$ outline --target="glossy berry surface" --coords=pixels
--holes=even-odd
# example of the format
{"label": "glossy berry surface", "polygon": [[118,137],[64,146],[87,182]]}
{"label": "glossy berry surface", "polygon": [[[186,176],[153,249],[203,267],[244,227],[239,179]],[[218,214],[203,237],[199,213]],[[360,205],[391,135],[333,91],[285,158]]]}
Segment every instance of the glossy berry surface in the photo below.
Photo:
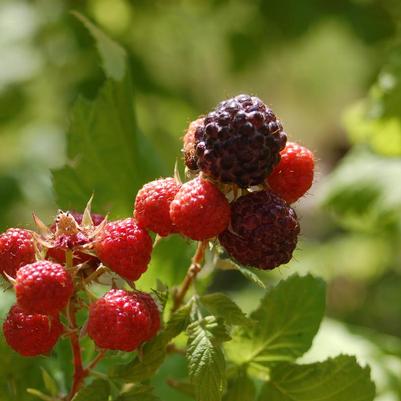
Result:
{"label": "glossy berry surface", "polygon": [[31,263],[35,261],[35,251],[31,232],[27,230],[16,228],[12,228],[0,235],[0,273],[5,273],[12,277],[15,277],[17,270],[23,265]]}
{"label": "glossy berry surface", "polygon": [[67,304],[74,291],[73,283],[70,275],[62,265],[48,261],[39,261],[32,264],[26,265],[20,268],[17,273],[15,288],[18,305],[26,311],[30,313],[39,313],[49,315],[54,315],[60,312]]}
{"label": "glossy berry surface", "polygon": [[155,336],[160,327],[160,316],[158,308],[152,298],[147,294],[139,292],[129,292],[124,290],[112,289],[101,298],[91,305],[89,314],[88,327],[88,334],[100,348],[118,350],[130,352],[136,349],[139,345]]}
{"label": "glossy berry surface", "polygon": [[241,264],[262,269],[272,269],[290,261],[297,242],[297,238],[300,230],[298,220],[295,212],[287,203],[271,191],[253,192],[239,198],[231,204],[231,227],[220,234],[219,241],[230,256]]}
{"label": "glossy berry surface", "polygon": [[171,218],[180,233],[194,240],[202,240],[215,237],[227,227],[230,219],[230,206],[225,196],[214,184],[207,180],[198,177],[182,185],[176,196],[171,204],[170,211]]}
{"label": "glossy berry surface", "polygon": [[170,178],[161,179],[150,182],[144,185],[142,189],[138,192],[135,203],[134,215],[139,226],[152,231],[162,236],[166,236],[176,231],[175,227],[171,220],[169,211],[170,209],[170,205],[181,186],[174,178],[168,177]]}
{"label": "glossy berry surface", "polygon": [[58,317],[51,317],[40,314],[32,314],[26,313],[23,309],[15,304],[11,309],[6,319],[3,324],[3,328],[4,336],[8,345],[17,352],[24,356],[34,356],[49,353],[54,347],[63,331],[63,327]]}
{"label": "glossy berry surface", "polygon": [[257,97],[246,95],[240,95],[222,102],[210,113],[204,118],[204,125],[197,128],[195,134],[197,166],[207,175],[222,183],[233,183],[243,188],[261,184],[280,160],[280,152],[285,146],[287,137],[280,122],[272,111]]}
{"label": "glossy berry surface", "polygon": [[281,160],[267,179],[267,181],[272,191],[278,194],[289,203],[292,203],[296,201],[306,193],[312,185],[314,174],[314,157],[312,152],[307,148],[295,143],[289,142],[285,148],[281,153]]}
{"label": "glossy berry surface", "polygon": [[152,240],[147,231],[140,227],[133,218],[129,218],[122,220],[107,223],[95,242],[95,248],[97,255],[102,262],[112,270],[121,276],[129,280],[137,280],[146,271],[151,258],[152,248]]}

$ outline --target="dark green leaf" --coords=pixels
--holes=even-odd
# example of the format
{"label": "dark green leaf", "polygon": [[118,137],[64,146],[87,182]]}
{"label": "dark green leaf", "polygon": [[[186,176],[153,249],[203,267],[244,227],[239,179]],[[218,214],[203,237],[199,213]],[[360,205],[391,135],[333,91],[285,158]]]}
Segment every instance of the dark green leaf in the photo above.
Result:
{"label": "dark green leaf", "polygon": [[79,391],[74,397],[71,401],[108,401],[110,392],[110,387],[108,382],[103,380],[98,379],[93,382]]}
{"label": "dark green leaf", "polygon": [[246,325],[250,324],[250,321],[234,301],[232,301],[229,297],[222,293],[215,293],[211,294],[205,295],[200,298],[202,303],[209,311],[215,315],[224,319],[227,324],[236,325]]}
{"label": "dark green leaf", "polygon": [[251,328],[240,330],[226,347],[229,357],[236,363],[240,365],[244,364],[249,365],[253,373],[263,378],[267,376],[269,366],[280,361],[293,361],[309,349],[316,334],[324,314],[325,304],[325,286],[322,280],[313,277],[309,275],[304,277],[295,275],[279,283],[276,287],[267,292],[258,309],[252,313],[250,318],[256,322]]}
{"label": "dark green leaf", "polygon": [[324,362],[305,365],[285,364],[281,364],[274,368],[271,373],[271,379],[263,388],[258,401],[348,401],[352,400],[359,401],[372,401],[375,397],[375,386],[370,377],[370,369],[367,367],[362,368],[357,362],[354,357],[342,355]]}
{"label": "dark green leaf", "polygon": [[196,321],[189,326],[187,330],[188,334],[188,340],[187,355],[189,374],[192,384],[194,385],[195,397],[197,401],[220,401],[226,385],[225,364],[225,358],[221,346],[221,342],[229,340],[229,337],[222,321],[210,316],[199,321]]}
{"label": "dark green leaf", "polygon": [[245,368],[240,368],[236,373],[229,381],[228,385],[228,389],[224,397],[224,401],[254,401],[256,394],[256,389],[254,383],[248,375]]}

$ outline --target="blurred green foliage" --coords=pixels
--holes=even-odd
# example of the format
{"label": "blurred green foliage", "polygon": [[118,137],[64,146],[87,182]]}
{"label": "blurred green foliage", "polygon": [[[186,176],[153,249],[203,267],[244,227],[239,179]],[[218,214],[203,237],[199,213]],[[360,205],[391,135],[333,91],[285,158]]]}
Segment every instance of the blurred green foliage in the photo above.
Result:
{"label": "blurred green foliage", "polygon": [[[129,214],[137,189],[150,178],[172,173],[175,161],[180,157],[180,139],[189,121],[206,112],[223,98],[242,92],[251,92],[265,100],[280,116],[292,140],[298,140],[315,151],[318,163],[316,182],[311,194],[296,205],[303,229],[302,240],[294,261],[287,267],[260,276],[268,284],[296,271],[313,273],[324,277],[329,283],[327,305],[330,316],[354,327],[353,334],[337,322],[329,321],[312,352],[315,360],[341,352],[347,343],[350,351],[364,349],[378,384],[379,400],[401,400],[399,376],[401,345],[394,337],[401,337],[401,189],[401,77],[399,35],[401,7],[397,0],[283,0],[211,0],[207,1],[151,0],[92,0],[77,2],[62,0],[0,0],[0,227],[31,225],[32,210],[50,222],[58,207],[81,209],[94,190],[96,211],[110,212],[113,218]],[[33,399],[23,389],[21,382],[37,388],[43,388],[42,372],[32,366],[46,366],[62,389],[68,385],[70,372],[65,367],[71,356],[67,344],[63,342],[56,348],[59,364],[43,359],[21,359],[0,341],[0,352],[5,370],[0,377],[0,401]],[[157,245],[150,270],[141,281],[140,288],[154,288],[158,278],[171,287],[182,279],[192,251],[184,239],[173,237]],[[262,292],[234,272],[221,270],[214,281],[214,289],[234,292],[244,310],[253,310]],[[187,373],[184,359],[178,355],[167,362],[153,381],[158,394],[177,401],[190,399],[166,385],[166,379],[184,377]],[[88,30],[71,13],[73,9],[87,16],[119,43],[111,63],[105,56],[115,44],[106,43],[100,60]],[[6,293],[0,297],[0,309],[2,318],[12,302],[11,294]],[[54,170],[55,196],[50,169]],[[104,70],[110,80],[104,85]]]}

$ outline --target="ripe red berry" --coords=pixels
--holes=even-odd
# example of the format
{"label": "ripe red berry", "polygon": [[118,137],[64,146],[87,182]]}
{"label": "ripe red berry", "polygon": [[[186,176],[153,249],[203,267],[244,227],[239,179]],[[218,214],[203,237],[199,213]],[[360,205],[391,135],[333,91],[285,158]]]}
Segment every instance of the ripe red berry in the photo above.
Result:
{"label": "ripe red berry", "polygon": [[272,192],[261,191],[253,192],[239,198],[231,204],[231,227],[219,235],[219,240],[221,244],[230,255],[241,264],[262,269],[272,269],[291,260],[293,252],[297,243],[297,239],[300,229],[295,211],[283,200]]}
{"label": "ripe red berry", "polygon": [[48,317],[50,316],[39,314],[28,314],[16,304],[10,310],[9,314],[3,324],[3,328],[4,336],[8,345],[17,352],[24,356],[34,356],[50,352],[57,342],[60,336],[63,332],[63,327],[59,320],[58,316]]}
{"label": "ripe red berry", "polygon": [[17,271],[15,288],[18,305],[26,311],[30,313],[38,313],[48,315],[54,315],[60,312],[67,304],[74,291],[73,283],[70,275],[62,265],[47,261],[39,261],[22,267]]}
{"label": "ripe red berry", "polygon": [[32,234],[27,230],[16,228],[12,228],[0,235],[0,273],[7,273],[10,277],[15,277],[17,270],[23,265],[31,263],[35,261],[35,252]]}
{"label": "ripe red berry", "polygon": [[147,294],[139,292],[128,292],[124,290],[112,289],[101,298],[91,305],[89,314],[88,325],[88,334],[100,348],[118,350],[130,352],[137,348],[139,345],[155,336],[160,327],[160,316],[158,308],[152,298]]}
{"label": "ripe red berry", "polygon": [[159,179],[146,184],[143,187],[138,193],[136,198],[135,205],[134,215],[139,226],[157,233],[161,236],[166,236],[176,231],[176,229],[171,220],[169,212],[171,202],[172,202],[181,185],[173,178],[167,178],[163,179]]}
{"label": "ripe red berry", "polygon": [[307,148],[290,141],[281,153],[281,160],[267,179],[267,181],[271,189],[289,203],[293,203],[305,194],[312,184],[314,173],[314,160],[313,153]]}
{"label": "ripe red berry", "polygon": [[194,240],[202,240],[211,238],[216,236],[228,226],[230,218],[230,206],[224,194],[213,184],[209,181],[198,177],[182,185],[170,206],[170,217],[180,233]]}
{"label": "ripe red berry", "polygon": [[152,241],[147,231],[139,227],[133,217],[122,220],[107,223],[104,228],[96,240],[95,245],[95,249],[100,260],[112,270],[121,276],[129,280],[137,280],[146,271],[151,258],[152,246]]}

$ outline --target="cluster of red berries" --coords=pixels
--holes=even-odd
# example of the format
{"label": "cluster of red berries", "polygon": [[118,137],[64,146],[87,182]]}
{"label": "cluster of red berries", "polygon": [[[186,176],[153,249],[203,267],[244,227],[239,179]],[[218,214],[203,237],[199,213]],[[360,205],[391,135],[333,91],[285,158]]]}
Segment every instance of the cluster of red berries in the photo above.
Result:
{"label": "cluster of red berries", "polygon": [[[148,265],[152,248],[152,242],[149,234],[138,226],[133,218],[107,223],[103,216],[92,214],[85,222],[82,214],[60,212],[53,224],[47,227],[35,217],[40,234],[24,229],[9,229],[0,236],[0,271],[14,286],[17,303],[11,309],[3,325],[3,330],[6,341],[14,350],[25,356],[33,356],[50,352],[61,336],[78,328],[70,326],[70,308],[72,304],[74,308],[85,306],[83,302],[77,302],[80,290],[85,289],[85,283],[90,283],[97,277],[103,263],[111,271],[130,281],[137,279]],[[87,332],[99,348],[132,351],[144,342],[155,336],[160,327],[160,319],[158,307],[150,295],[139,291],[129,291],[113,288],[102,297],[89,305],[89,315],[87,325]]]}
{"label": "cluster of red berries", "polygon": [[[136,196],[133,217],[109,222],[102,216],[88,213],[60,213],[52,225],[47,227],[36,218],[40,234],[20,229],[11,229],[0,236],[0,272],[7,276],[14,285],[18,304],[13,306],[3,326],[5,337],[9,345],[23,355],[34,355],[49,352],[68,326],[68,308],[86,284],[97,280],[100,269],[115,273],[130,283],[138,279],[148,268],[153,247],[149,230],[163,237],[176,233],[197,241],[216,239],[232,258],[243,265],[266,269],[272,269],[289,261],[296,246],[300,228],[296,214],[289,204],[303,196],[312,184],[314,164],[313,155],[308,149],[294,143],[287,143],[287,137],[279,120],[259,98],[241,95],[219,104],[211,113],[191,123],[184,138],[183,150],[188,174],[193,178],[183,184],[175,178],[158,179],[143,186]],[[151,296],[142,292],[114,288],[89,306],[87,332],[99,348],[131,351],[157,334],[160,327],[159,309]]]}

